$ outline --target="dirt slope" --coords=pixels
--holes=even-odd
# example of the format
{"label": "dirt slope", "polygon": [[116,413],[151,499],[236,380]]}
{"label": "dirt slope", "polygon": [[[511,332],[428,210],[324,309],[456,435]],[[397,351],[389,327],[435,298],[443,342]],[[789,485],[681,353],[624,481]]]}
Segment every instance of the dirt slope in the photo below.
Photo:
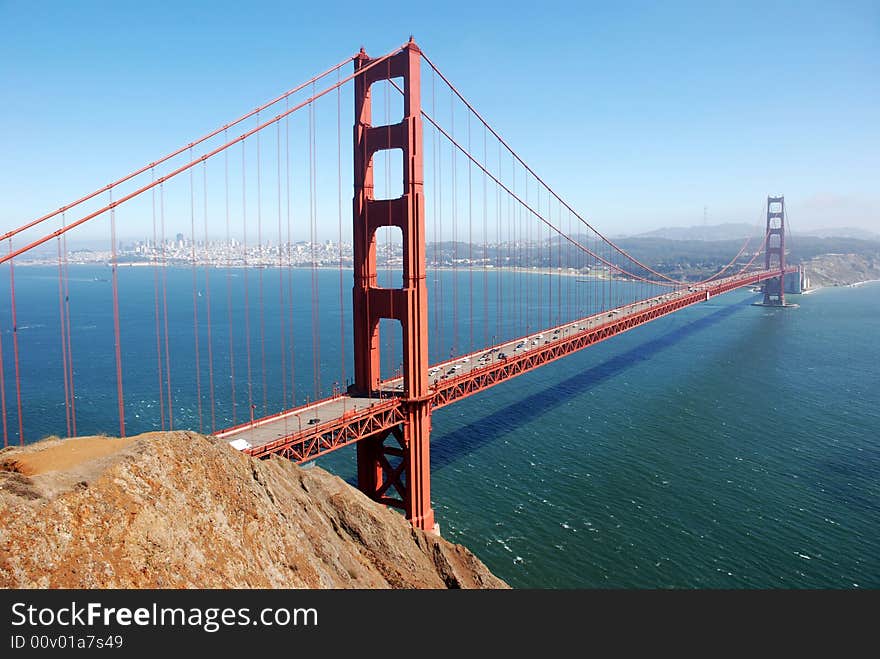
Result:
{"label": "dirt slope", "polygon": [[99,437],[43,441],[28,447],[0,450],[0,587],[9,588],[351,588],[505,588],[504,584],[465,548],[412,529],[402,516],[375,503],[344,482],[319,468],[303,469],[282,459],[254,460],[230,448],[225,442],[190,432],[148,433],[125,440]]}

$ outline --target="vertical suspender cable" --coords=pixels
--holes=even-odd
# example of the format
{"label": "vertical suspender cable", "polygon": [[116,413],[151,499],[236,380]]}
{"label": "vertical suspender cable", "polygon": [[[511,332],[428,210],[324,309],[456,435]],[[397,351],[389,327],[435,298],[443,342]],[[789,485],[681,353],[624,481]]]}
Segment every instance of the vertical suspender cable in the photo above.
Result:
{"label": "vertical suspender cable", "polygon": [[[508,193],[504,219],[506,231],[506,254],[507,286],[504,300],[506,307],[508,330],[504,339],[517,335],[519,327],[518,316],[518,298],[516,264],[516,238],[514,210]],[[508,183],[513,186],[514,171],[511,167]]]}
{"label": "vertical suspender cable", "polygon": [[[77,435],[76,419],[76,405],[72,351],[71,336],[70,306],[69,276],[66,245],[66,234],[61,236],[61,244],[64,275],[64,309],[68,367],[67,369],[69,380],[72,437]],[[62,225],[66,225],[66,218],[62,213]]]}
{"label": "vertical suspender cable", "polygon": [[165,225],[164,182],[159,187],[160,211],[160,220],[162,267],[162,298],[164,333],[165,365],[165,377],[167,393],[168,428],[173,431],[173,407],[171,383],[171,367],[169,342],[167,292],[167,268]]}
{"label": "vertical suspender cable", "polygon": [[[474,320],[473,289],[473,209],[472,186],[472,162],[469,158],[468,163],[468,270],[469,292],[469,342],[468,353],[472,353],[474,349],[474,337],[473,324]],[[467,116],[467,137],[468,151],[471,152],[471,135],[470,114],[468,111]]]}
{"label": "vertical suspender cable", "polygon": [[[601,298],[602,302],[601,307],[601,311],[604,312],[607,310],[608,277],[610,276],[610,268],[604,264],[602,268],[601,293]],[[607,259],[607,247],[603,242],[597,239],[598,254]]]}
{"label": "vertical suspender cable", "polygon": [[[517,300],[517,334],[521,335],[525,333],[525,324],[524,320],[525,312],[525,297],[522,283],[523,281],[523,273],[522,269],[523,259],[523,239],[522,210],[521,205],[514,205],[515,257],[515,288]],[[516,163],[512,161],[513,179],[513,189],[517,192],[516,175]]]}
{"label": "vertical suspender cable", "polygon": [[[553,308],[553,286],[552,265],[552,243],[553,233],[551,228],[547,226],[547,266],[549,270],[547,278],[548,287],[547,322],[548,326],[552,324]],[[548,194],[547,205],[547,216],[550,217],[552,210],[552,195]]]}
{"label": "vertical suspender cable", "polygon": [[[608,285],[611,287],[611,307],[615,309],[620,306],[620,286],[618,286],[618,280],[617,278],[618,274],[617,270],[611,270],[611,278]],[[612,258],[615,266],[621,263],[614,257],[609,247],[608,256]]]}
{"label": "vertical suspender cable", "polygon": [[59,236],[57,240],[58,264],[58,287],[59,307],[60,331],[62,358],[63,385],[65,404],[65,416],[67,437],[71,437],[71,427],[67,361],[65,331],[64,306],[64,294],[63,273],[61,247],[61,237]]}
{"label": "vertical suspender cable", "polygon": [[[483,325],[484,329],[483,346],[489,347],[488,333],[489,329],[488,294],[488,190],[487,183],[488,179],[484,170],[483,175],[483,244],[482,255],[483,303]],[[484,125],[484,137],[483,144],[484,150],[483,159],[488,167],[487,138],[487,132]]]}
{"label": "vertical suspender cable", "polygon": [[[568,322],[573,317],[573,310],[571,298],[572,277],[568,276],[570,274],[569,269],[571,267],[570,256],[566,260],[566,282],[567,312],[563,322]],[[572,237],[571,217],[571,213],[569,210],[568,215],[569,222],[568,225],[568,235]],[[566,253],[571,254],[570,250],[566,247]]]}
{"label": "vertical suspender cable", "polygon": [[[454,146],[450,144],[451,162],[452,210],[453,269],[453,341],[450,353],[450,358],[459,352],[458,337],[459,330],[458,319],[458,274],[457,269],[458,265],[457,198],[457,170],[456,166],[457,156]],[[453,97],[450,93],[451,132],[454,138],[455,129]]]}
{"label": "vertical suspender cable", "polygon": [[277,246],[279,285],[279,303],[280,357],[282,391],[281,406],[282,411],[287,406],[287,381],[286,366],[287,362],[286,343],[286,330],[285,326],[286,316],[284,285],[283,249],[282,214],[282,179],[281,156],[281,122],[276,122],[276,169],[277,191],[277,216],[278,242]]}
{"label": "vertical suspender cable", "polygon": [[[438,228],[438,200],[440,193],[438,179],[438,135],[436,130],[432,125],[432,146],[433,212],[433,261],[435,269],[433,295],[434,306],[433,310],[435,334],[439,345],[442,345],[440,308],[441,272],[439,268],[439,249],[441,238]],[[432,114],[436,116],[436,73],[432,71],[431,102]]]}
{"label": "vertical suspender cable", "polygon": [[[197,261],[196,248],[195,215],[194,169],[189,169],[190,193],[191,239],[191,263],[192,285],[193,319],[194,350],[197,396],[197,406],[200,432],[204,432],[201,389],[199,335],[198,302]],[[192,160],[192,149],[190,149],[190,160]]]}
{"label": "vertical suspender cable", "polygon": [[[532,277],[536,291],[537,298],[536,311],[536,324],[539,328],[545,326],[543,315],[543,269],[541,261],[542,251],[543,225],[538,222],[537,231],[537,237],[533,243],[530,237],[530,254],[532,261],[533,273],[537,274]],[[541,209],[540,186],[536,185],[535,209]]]}
{"label": "vertical suspender cable", "polygon": [[[233,247],[230,226],[229,179],[229,156],[228,151],[224,151],[224,176],[225,198],[226,246],[227,259],[226,268],[226,291],[229,351],[231,407],[231,418],[232,426],[236,425],[236,397],[235,374],[233,316],[231,274],[233,253]],[[225,130],[223,139],[227,141]]]}
{"label": "vertical suspender cable", "polygon": [[[260,349],[263,403],[263,414],[268,416],[268,397],[265,348],[265,324],[264,301],[263,271],[265,266],[264,249],[262,238],[262,217],[261,152],[261,131],[257,131],[255,137],[256,144],[257,222],[257,245],[258,297],[260,333]],[[256,119],[259,126],[259,112]]]}
{"label": "vertical suspender cable", "polygon": [[[556,249],[556,268],[553,278],[556,288],[556,313],[552,325],[558,325],[563,322],[564,316],[563,292],[566,257],[563,242],[563,233],[561,227],[557,219],[557,225],[560,227],[559,232],[555,237],[557,242]],[[548,208],[548,218],[553,218],[553,213],[552,204]],[[557,212],[561,217],[561,206],[558,202],[556,204]]]}
{"label": "vertical suspender cable", "polygon": [[[530,260],[531,250],[531,234],[532,222],[528,213],[523,212],[524,236],[523,245],[523,265],[525,269],[524,277],[526,301],[525,304],[525,311],[526,333],[530,332],[533,326],[532,321],[533,295],[533,277],[531,273],[531,264]],[[524,176],[524,200],[528,205],[529,177],[527,171]]]}
{"label": "vertical suspender cable", "polygon": [[[436,222],[435,237],[437,244],[436,251],[440,258],[436,260],[438,264],[435,313],[438,335],[437,339],[439,348],[437,356],[440,361],[445,357],[445,324],[440,312],[443,308],[444,272],[439,266],[446,259],[441,248],[444,236],[443,217],[444,198],[443,191],[443,143],[439,139],[438,131],[434,128],[435,162],[436,189],[434,197]],[[432,73],[432,112],[436,113],[436,102],[434,86],[436,74]]]}
{"label": "vertical suspender cable", "polygon": [[[611,311],[614,307],[614,276],[615,270],[609,266],[608,271],[608,275],[606,279],[606,286],[607,290],[606,297],[606,311]],[[607,244],[603,242],[602,245],[605,250],[606,259],[608,260],[616,265],[616,257],[611,253],[611,249]]]}
{"label": "vertical suspender cable", "polygon": [[[515,313],[514,315],[515,323],[514,330],[515,334],[522,334],[521,314],[522,310],[519,267],[520,263],[520,254],[518,226],[518,208],[508,204],[508,212],[509,216],[508,220],[511,224],[513,235],[512,249],[513,257],[511,261],[513,268],[513,301]],[[511,187],[516,193],[516,173],[514,161],[511,159]]]}
{"label": "vertical suspender cable", "polygon": [[[518,312],[519,320],[519,327],[518,334],[528,333],[526,318],[527,308],[527,289],[524,283],[525,279],[524,274],[525,251],[524,247],[525,237],[525,226],[523,210],[521,205],[515,205],[515,218],[517,237],[516,243],[517,247],[517,288],[519,300]],[[519,191],[522,195],[522,187],[523,183],[520,183],[520,189]]]}
{"label": "vertical suspender cable", "polygon": [[[117,269],[118,262],[117,258],[115,206],[110,210],[111,236],[111,259],[112,267],[111,271],[112,281],[115,356],[116,366],[117,391],[120,437],[125,437],[125,423],[122,376],[121,349],[121,343],[119,313],[118,282]],[[112,205],[112,189],[110,189],[110,196]]]}
{"label": "vertical suspender cable", "polygon": [[[496,321],[495,326],[496,330],[493,342],[493,348],[503,336],[502,315],[503,300],[502,296],[503,290],[503,282],[504,276],[502,270],[502,246],[503,242],[502,233],[502,189],[496,182],[496,235],[495,239],[496,245],[496,293],[495,297],[496,307]],[[498,145],[498,179],[502,174],[502,154],[500,142]]]}
{"label": "vertical suspender cable", "polygon": [[[286,333],[286,302],[284,274],[284,242],[282,218],[282,165],[281,148],[282,144],[281,125],[280,120],[276,125],[276,172],[277,194],[277,219],[278,237],[277,250],[278,262],[279,326],[280,358],[282,389],[282,394],[280,408],[283,412],[287,407],[287,356]],[[285,416],[284,425],[284,434],[288,435],[288,420]]]}
{"label": "vertical suspender cable", "polygon": [[[547,251],[547,260],[548,274],[547,278],[548,284],[547,325],[552,325],[553,292],[552,259],[552,231],[548,226]],[[548,194],[547,214],[550,218],[552,200],[551,196]]]}
{"label": "vertical suspender cable", "polygon": [[[529,266],[529,248],[531,233],[530,234],[531,223],[529,213],[520,205],[520,235],[521,255],[520,259],[521,269],[523,316],[524,329],[527,334],[533,330],[530,316],[532,300],[531,276]],[[522,192],[524,201],[528,204],[529,179],[528,171],[523,172]]]}
{"label": "vertical suspender cable", "polygon": [[[20,379],[20,369],[19,350],[17,332],[17,308],[15,298],[14,261],[11,258],[9,262],[10,270],[10,281],[11,303],[12,325],[15,379],[16,389],[17,408],[19,431],[19,444],[24,445],[23,424]],[[12,240],[10,237],[9,242],[10,253],[12,250]]]}
{"label": "vertical suspender cable", "polygon": [[[559,278],[561,290],[562,302],[562,311],[556,325],[564,323],[568,315],[569,305],[569,289],[567,273],[568,259],[568,255],[566,247],[563,243],[562,236],[560,236],[560,261]],[[565,234],[565,228],[563,222],[563,210],[560,205],[557,223],[563,236],[571,234]]]}
{"label": "vertical suspender cable", "polygon": [[310,102],[309,107],[309,167],[310,230],[311,262],[312,301],[312,336],[313,358],[313,391],[314,399],[318,400],[320,393],[320,354],[319,313],[319,296],[317,276],[317,254],[316,250],[317,230],[316,165],[316,122],[314,102]]}
{"label": "vertical suspender cable", "polygon": [[594,313],[599,313],[601,309],[602,288],[604,284],[601,278],[603,265],[599,257],[599,249],[597,236],[591,233],[593,241],[592,251],[595,255],[594,260],[594,265],[596,277],[594,283],[593,291]]}
{"label": "vertical suspender cable", "polygon": [[249,414],[253,423],[255,406],[253,400],[252,366],[251,353],[250,327],[249,282],[248,273],[249,269],[248,252],[247,229],[246,160],[246,142],[242,140],[242,216],[243,232],[242,236],[244,299],[246,358],[248,401]]}
{"label": "vertical suspender cable", "polygon": [[209,263],[208,204],[207,162],[203,162],[203,195],[204,217],[204,243],[205,261],[204,266],[207,342],[209,374],[209,395],[211,411],[211,429],[213,433],[216,429],[215,392],[214,387],[213,360],[211,302],[211,294],[210,279],[211,263]]}
{"label": "vertical suspender cable", "polygon": [[[153,263],[154,305],[154,312],[156,343],[157,369],[160,417],[160,429],[165,430],[165,404],[162,359],[160,323],[159,290],[159,275],[157,233],[156,202],[156,192],[154,187],[151,191],[152,219],[152,238],[151,259]],[[151,168],[151,180],[155,180],[155,171]]]}
{"label": "vertical suspender cable", "polygon": [[[338,255],[339,281],[340,327],[340,350],[341,372],[339,380],[339,386],[344,389],[346,378],[345,326],[344,287],[343,260],[343,216],[341,142],[342,129],[341,124],[341,88],[337,87],[337,183],[338,213],[338,239],[337,243]],[[337,70],[337,81],[341,80],[341,74]]]}
{"label": "vertical suspender cable", "polygon": [[[291,407],[296,407],[295,357],[293,309],[292,243],[291,226],[291,191],[290,168],[290,118],[288,114],[285,118],[285,169],[287,242],[286,246],[287,255],[288,307],[288,330],[289,334],[288,347],[290,355],[290,383]],[[285,102],[287,107],[290,102]]]}

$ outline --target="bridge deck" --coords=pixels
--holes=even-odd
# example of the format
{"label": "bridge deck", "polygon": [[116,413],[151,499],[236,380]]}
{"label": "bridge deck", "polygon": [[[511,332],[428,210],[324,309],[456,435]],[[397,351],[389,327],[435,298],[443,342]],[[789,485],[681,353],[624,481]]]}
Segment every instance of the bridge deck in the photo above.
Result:
{"label": "bridge deck", "polygon": [[[726,292],[778,276],[778,269],[731,277],[666,293],[541,331],[434,365],[429,369],[429,380],[433,391],[432,408],[439,408],[639,325]],[[299,462],[307,461],[401,423],[405,398],[402,377],[384,381],[379,390],[368,396],[339,395],[215,433],[251,455],[260,456],[275,453]]]}

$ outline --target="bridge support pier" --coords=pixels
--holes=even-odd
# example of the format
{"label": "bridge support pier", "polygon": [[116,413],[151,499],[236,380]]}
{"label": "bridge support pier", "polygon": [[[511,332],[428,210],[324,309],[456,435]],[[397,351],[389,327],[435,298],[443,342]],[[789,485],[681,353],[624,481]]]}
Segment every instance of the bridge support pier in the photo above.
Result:
{"label": "bridge support pier", "polygon": [[429,448],[430,426],[430,413],[425,404],[410,406],[406,410],[407,421],[391,430],[370,437],[357,443],[358,487],[373,500],[402,510],[415,528],[439,533],[439,528],[435,521],[430,499],[430,455]]}
{"label": "bridge support pier", "polygon": [[[428,382],[427,296],[420,77],[421,52],[412,40],[400,52],[373,66],[355,78],[353,241],[354,280],[353,293],[354,351],[355,380],[351,390],[360,394],[375,394],[381,381],[379,323],[382,318],[399,320],[403,337],[403,396],[406,419],[403,425],[360,441],[357,450],[359,488],[375,500],[402,508],[414,527],[429,531],[436,530],[430,499],[430,408]],[[376,230],[383,226],[400,228],[403,242],[403,280],[401,288],[386,288],[378,286],[376,262]],[[395,199],[375,199],[373,181],[373,156],[377,151],[400,149],[403,155],[403,194]],[[374,82],[403,78],[403,118],[398,124],[373,127],[370,89]],[[353,63],[356,70],[369,66],[372,61],[362,50]],[[393,489],[400,498],[389,496]]]}

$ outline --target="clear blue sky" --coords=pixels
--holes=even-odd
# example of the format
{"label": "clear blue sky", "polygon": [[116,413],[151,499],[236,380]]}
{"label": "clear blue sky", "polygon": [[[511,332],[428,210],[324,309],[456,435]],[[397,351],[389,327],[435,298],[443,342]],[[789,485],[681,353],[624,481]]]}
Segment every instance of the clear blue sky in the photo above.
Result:
{"label": "clear blue sky", "polygon": [[295,2],[39,2],[0,0],[0,226],[9,228],[69,201],[233,118],[365,46],[370,53],[383,54],[413,34],[423,49],[541,176],[602,230],[617,235],[664,226],[701,224],[706,205],[710,222],[757,221],[766,194],[784,192],[794,227],[857,226],[880,231],[880,6],[877,2],[644,2],[434,2],[395,3]]}

